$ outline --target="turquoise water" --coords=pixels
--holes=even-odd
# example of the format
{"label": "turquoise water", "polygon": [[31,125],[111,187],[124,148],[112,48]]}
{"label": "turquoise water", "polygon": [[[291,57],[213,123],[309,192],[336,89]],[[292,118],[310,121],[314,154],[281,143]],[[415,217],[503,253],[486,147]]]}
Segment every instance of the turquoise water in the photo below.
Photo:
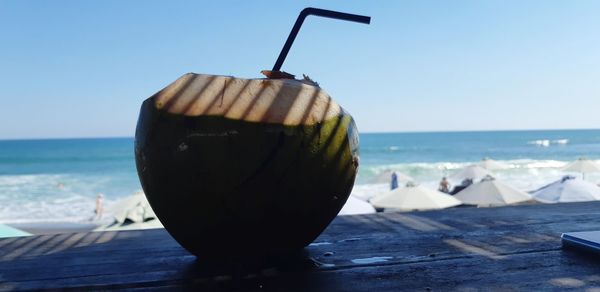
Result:
{"label": "turquoise water", "polygon": [[[361,164],[354,194],[360,197],[385,190],[387,186],[385,172],[391,170],[398,171],[410,176],[420,183],[434,187],[442,176],[487,157],[505,162],[511,168],[496,172],[496,176],[524,190],[533,189],[555,180],[566,174],[561,169],[567,162],[583,156],[600,161],[600,130],[557,130],[553,131],[516,131],[364,134],[360,136]],[[105,195],[107,206],[141,189],[135,169],[132,138],[104,138],[96,139],[16,140],[0,141],[0,223],[39,221],[85,221],[93,215],[94,199],[99,192]],[[600,174],[588,174],[585,178],[600,183]]]}
{"label": "turquoise water", "polygon": [[[361,135],[361,161],[372,164],[419,162],[437,162],[441,161],[458,162],[479,160],[483,157],[492,157],[498,160],[531,159],[539,160],[556,159],[564,159],[571,160],[583,156],[600,159],[600,130],[558,130],[554,131],[505,131],[483,132],[462,132],[365,134]],[[540,141],[548,141],[548,147],[544,147]]]}

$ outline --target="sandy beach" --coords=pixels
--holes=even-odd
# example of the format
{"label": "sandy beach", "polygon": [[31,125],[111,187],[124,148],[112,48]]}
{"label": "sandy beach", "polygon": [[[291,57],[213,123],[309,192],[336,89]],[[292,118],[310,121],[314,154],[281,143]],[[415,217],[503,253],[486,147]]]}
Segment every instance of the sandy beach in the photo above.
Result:
{"label": "sandy beach", "polygon": [[99,226],[99,225],[91,223],[84,223],[62,222],[49,222],[47,223],[24,223],[6,224],[12,227],[16,228],[35,235],[44,235],[51,234],[70,233],[85,232],[89,232],[93,230]]}

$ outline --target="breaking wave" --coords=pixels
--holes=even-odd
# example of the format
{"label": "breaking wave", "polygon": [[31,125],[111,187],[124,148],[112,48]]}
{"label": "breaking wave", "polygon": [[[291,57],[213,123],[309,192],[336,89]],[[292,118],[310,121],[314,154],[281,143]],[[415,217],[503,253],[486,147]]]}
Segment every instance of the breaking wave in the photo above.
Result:
{"label": "breaking wave", "polygon": [[534,145],[541,147],[548,147],[552,145],[550,144],[561,145],[566,145],[569,143],[569,139],[557,139],[553,140],[547,139],[539,139],[541,140],[536,140],[528,141],[527,144]]}
{"label": "breaking wave", "polygon": [[76,222],[80,223],[87,222],[94,216],[95,200],[98,193],[105,193],[104,203],[106,212],[103,221],[110,221],[111,214],[110,210],[114,203],[132,193],[114,187],[114,180],[110,177],[61,174],[39,174],[35,175],[0,175],[0,223],[49,222]]}

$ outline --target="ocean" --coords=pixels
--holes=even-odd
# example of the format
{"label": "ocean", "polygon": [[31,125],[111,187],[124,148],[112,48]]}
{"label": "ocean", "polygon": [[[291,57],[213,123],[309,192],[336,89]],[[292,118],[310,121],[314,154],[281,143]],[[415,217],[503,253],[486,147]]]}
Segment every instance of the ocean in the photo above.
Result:
{"label": "ocean", "polygon": [[[360,167],[353,194],[361,199],[388,190],[388,171],[396,171],[411,177],[417,182],[435,189],[441,177],[452,173],[463,167],[475,163],[486,157],[501,161],[508,165],[509,169],[494,171],[496,178],[525,191],[533,190],[559,179],[564,175],[571,174],[561,170],[567,163],[581,157],[586,157],[600,162],[600,130],[547,130],[539,131],[429,132],[425,133],[377,133],[360,135]],[[94,215],[93,211],[97,194],[104,193],[107,211],[116,202],[141,189],[134,164],[133,138],[101,138],[95,139],[0,140],[0,223],[49,222],[87,222]],[[586,180],[600,184],[600,173],[586,174]],[[104,220],[110,220],[110,214]]]}

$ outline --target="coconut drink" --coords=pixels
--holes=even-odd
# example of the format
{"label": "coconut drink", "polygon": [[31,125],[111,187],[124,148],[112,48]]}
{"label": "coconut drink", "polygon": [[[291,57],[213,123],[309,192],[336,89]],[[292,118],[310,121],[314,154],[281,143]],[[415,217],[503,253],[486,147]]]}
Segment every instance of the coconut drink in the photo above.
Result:
{"label": "coconut drink", "polygon": [[352,117],[317,84],[308,78],[296,80],[293,76],[277,70],[263,72],[267,78],[246,79],[225,76],[189,73],[182,76],[143,102],[140,113],[135,136],[135,153],[137,170],[142,186],[150,204],[167,231],[185,248],[202,260],[253,260],[292,253],[308,245],[323,231],[344,205],[351,191],[358,168],[358,133]]}

